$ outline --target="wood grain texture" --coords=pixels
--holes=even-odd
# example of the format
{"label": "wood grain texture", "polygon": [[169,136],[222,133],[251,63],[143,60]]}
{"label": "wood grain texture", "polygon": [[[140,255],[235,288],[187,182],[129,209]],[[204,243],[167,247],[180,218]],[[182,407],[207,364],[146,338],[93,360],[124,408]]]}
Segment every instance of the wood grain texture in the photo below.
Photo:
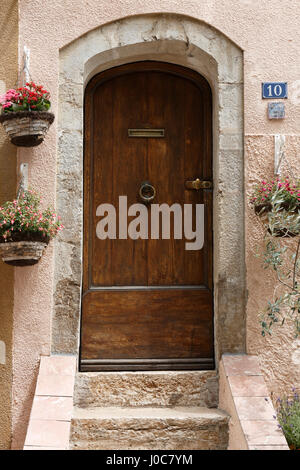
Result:
{"label": "wood grain texture", "polygon": [[[140,62],[108,70],[93,78],[87,87],[85,102],[84,213],[84,259],[81,358],[86,359],[96,358],[135,359],[140,353],[142,358],[160,358],[213,357],[212,264],[212,190],[193,191],[185,189],[185,180],[198,178],[212,180],[212,140],[211,93],[208,83],[195,72],[178,66],[156,62]],[[127,195],[128,206],[141,201],[138,194],[142,181],[149,181],[156,189],[155,204],[205,204],[205,244],[202,250],[188,252],[185,248],[186,239],[174,239],[172,228],[170,240],[114,239],[99,240],[96,236],[97,217],[96,210],[100,203],[109,203],[118,208],[119,195]],[[135,129],[144,128],[165,129],[165,138],[129,138],[127,130],[131,128]],[[156,337],[152,332],[152,325],[162,333]],[[171,324],[175,327],[170,339],[168,333]],[[110,342],[105,341],[109,330],[110,334]],[[126,317],[131,319],[125,329]],[[195,297],[199,302],[195,308]],[[150,229],[150,210],[148,205]]]}
{"label": "wood grain texture", "polygon": [[128,357],[140,359],[185,358],[213,357],[212,344],[206,340],[212,336],[212,305],[207,290],[167,289],[162,290],[149,289],[144,290],[88,292],[84,297],[83,304],[85,326],[82,338],[82,356],[92,359],[100,358],[107,359],[124,359]]}

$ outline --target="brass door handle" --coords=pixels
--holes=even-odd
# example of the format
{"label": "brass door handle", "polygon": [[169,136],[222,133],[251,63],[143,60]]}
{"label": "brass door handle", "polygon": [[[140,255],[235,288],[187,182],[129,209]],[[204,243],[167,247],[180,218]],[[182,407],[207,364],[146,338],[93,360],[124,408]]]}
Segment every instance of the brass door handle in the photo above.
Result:
{"label": "brass door handle", "polygon": [[189,180],[185,182],[185,185],[186,189],[198,190],[201,189],[208,189],[212,188],[212,182],[210,181],[202,181],[198,178],[194,179],[196,180]]}
{"label": "brass door handle", "polygon": [[143,182],[140,187],[139,191],[139,195],[143,202],[148,203],[152,201],[155,197],[156,195],[156,191],[155,187],[148,182]]}

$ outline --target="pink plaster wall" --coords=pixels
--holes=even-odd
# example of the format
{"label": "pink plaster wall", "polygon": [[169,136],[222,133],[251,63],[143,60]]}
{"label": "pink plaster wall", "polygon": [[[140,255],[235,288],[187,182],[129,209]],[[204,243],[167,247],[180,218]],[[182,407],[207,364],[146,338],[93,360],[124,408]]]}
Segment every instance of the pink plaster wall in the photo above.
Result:
{"label": "pink plaster wall", "polygon": [[[272,171],[267,161],[272,161],[272,134],[279,133],[292,135],[297,133],[300,114],[300,90],[298,57],[300,47],[299,26],[299,0],[185,0],[153,0],[149,4],[142,0],[63,0],[19,0],[20,26],[19,49],[21,58],[24,44],[31,49],[31,76],[35,81],[44,84],[52,93],[52,111],[57,114],[59,49],[90,30],[108,22],[132,15],[163,12],[185,14],[208,23],[222,32],[244,50],[245,94],[245,132],[249,135],[246,158],[249,163],[247,167],[247,178],[251,183],[256,177],[255,168],[262,163]],[[33,395],[39,356],[50,354],[50,338],[53,280],[53,255],[51,245],[41,262],[35,267],[15,270],[14,341],[13,426],[13,448],[22,448]],[[287,354],[282,365],[279,360],[276,364],[277,372],[272,364],[272,355],[281,356],[278,349],[283,343],[262,342],[257,331],[256,306],[259,301],[264,299],[264,293],[261,289],[258,296],[255,290],[257,283],[257,266],[252,258],[253,244],[256,236],[252,229],[252,220],[250,215],[251,225],[247,223],[247,271],[250,293],[248,311],[248,348],[252,353],[261,352],[265,365],[272,370],[267,377],[269,387],[276,393],[280,388],[280,374],[284,373],[295,383],[296,375],[295,366],[291,365]],[[33,150],[20,149],[18,153],[18,162],[30,162],[30,185],[44,193],[45,203],[55,203],[56,150],[57,146],[56,123],[54,123],[43,145]],[[289,81],[290,96],[286,103],[287,119],[282,122],[268,121],[266,117],[266,102],[261,100],[261,81]],[[251,138],[257,134],[261,136],[261,144],[256,147],[259,137]],[[260,156],[261,149],[265,154],[265,158]]]}

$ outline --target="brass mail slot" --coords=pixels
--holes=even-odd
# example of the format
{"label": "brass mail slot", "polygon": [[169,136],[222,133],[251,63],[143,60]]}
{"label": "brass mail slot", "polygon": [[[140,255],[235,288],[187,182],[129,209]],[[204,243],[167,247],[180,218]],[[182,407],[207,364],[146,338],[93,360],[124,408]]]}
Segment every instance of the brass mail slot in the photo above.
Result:
{"label": "brass mail slot", "polygon": [[149,129],[145,128],[147,129],[128,129],[128,137],[134,137],[161,138],[165,136],[165,129]]}

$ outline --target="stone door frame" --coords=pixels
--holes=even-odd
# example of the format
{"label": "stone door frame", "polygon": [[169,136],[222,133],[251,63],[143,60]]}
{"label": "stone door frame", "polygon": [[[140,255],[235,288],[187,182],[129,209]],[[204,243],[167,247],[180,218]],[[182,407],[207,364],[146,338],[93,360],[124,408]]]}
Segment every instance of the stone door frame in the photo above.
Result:
{"label": "stone door frame", "polygon": [[66,227],[55,244],[54,299],[52,325],[52,353],[77,355],[79,351],[80,330],[83,205],[83,151],[84,131],[83,110],[85,86],[93,76],[102,71],[118,65],[137,61],[154,60],[178,64],[195,70],[208,80],[213,94],[213,148],[214,195],[214,268],[215,352],[216,362],[223,352],[245,352],[245,260],[244,221],[243,82],[243,54],[240,48],[221,33],[207,24],[187,17],[167,14],[132,16],[102,26],[87,33],[60,50],[59,104],[58,121],[58,159],[56,204]]}

